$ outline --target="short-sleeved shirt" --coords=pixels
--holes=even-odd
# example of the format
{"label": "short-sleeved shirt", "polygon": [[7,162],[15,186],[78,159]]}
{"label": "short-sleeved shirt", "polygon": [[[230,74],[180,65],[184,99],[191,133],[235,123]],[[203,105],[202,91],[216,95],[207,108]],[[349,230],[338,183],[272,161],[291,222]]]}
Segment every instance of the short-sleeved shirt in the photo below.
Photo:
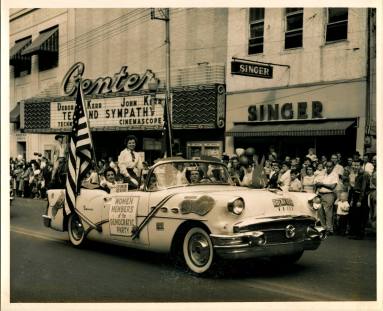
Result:
{"label": "short-sleeved shirt", "polygon": [[[338,173],[333,171],[329,174],[325,173],[321,182],[324,184],[338,184],[339,180],[339,178]],[[319,193],[331,193],[335,191],[335,189],[331,190],[327,188],[323,187],[322,186],[319,190]]]}
{"label": "short-sleeved shirt", "polygon": [[303,181],[302,186],[303,184],[303,190],[307,192],[313,193],[314,191],[315,177],[314,175],[310,176],[307,175],[303,177]]}
{"label": "short-sleeved shirt", "polygon": [[300,191],[302,190],[302,186],[300,180],[296,178],[297,179],[291,180],[289,187],[289,191]]}

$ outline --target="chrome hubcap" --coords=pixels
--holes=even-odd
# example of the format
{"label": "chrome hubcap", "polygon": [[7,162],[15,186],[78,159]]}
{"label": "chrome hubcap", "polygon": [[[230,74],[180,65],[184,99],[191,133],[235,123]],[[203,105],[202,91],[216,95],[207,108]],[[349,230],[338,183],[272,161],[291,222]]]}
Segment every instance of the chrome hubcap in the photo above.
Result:
{"label": "chrome hubcap", "polygon": [[205,236],[201,234],[195,234],[190,238],[189,242],[189,246],[188,248],[190,257],[194,264],[198,266],[203,266],[208,263],[210,256],[210,250],[209,243]]}
{"label": "chrome hubcap", "polygon": [[71,229],[73,237],[77,240],[79,240],[82,238],[84,231],[84,229],[81,222],[78,218],[77,216],[73,217],[72,218],[72,224]]}

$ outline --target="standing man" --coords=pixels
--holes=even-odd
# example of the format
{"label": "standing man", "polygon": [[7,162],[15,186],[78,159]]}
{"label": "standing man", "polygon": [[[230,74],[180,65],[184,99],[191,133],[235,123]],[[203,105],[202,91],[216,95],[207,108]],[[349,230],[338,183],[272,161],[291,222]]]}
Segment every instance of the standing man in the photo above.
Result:
{"label": "standing man", "polygon": [[291,179],[290,172],[290,166],[291,168],[290,162],[285,161],[282,165],[279,175],[278,182],[278,184],[283,191],[288,191]]}
{"label": "standing man", "polygon": [[351,205],[349,214],[350,224],[350,239],[362,239],[364,238],[366,222],[367,222],[369,209],[367,203],[367,190],[369,179],[369,175],[363,169],[361,160],[355,161],[354,159],[353,164],[353,168],[355,176],[355,182],[354,186],[351,191]]}
{"label": "standing man", "polygon": [[57,177],[62,177],[57,175],[58,172],[60,174],[65,171],[67,148],[66,144],[62,141],[64,141],[64,136],[59,134],[55,136],[56,143],[53,150],[53,167],[51,180],[54,184],[56,181]]}
{"label": "standing man", "polygon": [[365,172],[369,174],[369,176],[371,176],[374,170],[374,166],[369,160],[369,156],[366,154],[364,154],[363,157],[363,162],[362,167]]}
{"label": "standing man", "polygon": [[137,138],[133,135],[128,135],[125,141],[126,148],[122,150],[118,158],[118,165],[120,172],[124,177],[124,182],[129,182],[129,187],[134,189],[138,188],[139,182],[139,178],[141,170],[143,169],[142,160],[139,154],[135,150],[137,142]]}
{"label": "standing man", "polygon": [[319,216],[322,226],[325,227],[329,234],[333,234],[333,206],[335,199],[335,189],[339,181],[339,177],[338,173],[334,171],[334,163],[331,161],[327,161],[325,167],[326,171],[321,181],[316,183],[315,186],[317,190],[321,197],[322,203],[322,207],[319,211]]}
{"label": "standing man", "polygon": [[332,161],[334,166],[333,170],[339,175],[343,175],[344,171],[343,165],[339,164],[339,159],[337,154],[332,154],[331,157],[331,161]]}

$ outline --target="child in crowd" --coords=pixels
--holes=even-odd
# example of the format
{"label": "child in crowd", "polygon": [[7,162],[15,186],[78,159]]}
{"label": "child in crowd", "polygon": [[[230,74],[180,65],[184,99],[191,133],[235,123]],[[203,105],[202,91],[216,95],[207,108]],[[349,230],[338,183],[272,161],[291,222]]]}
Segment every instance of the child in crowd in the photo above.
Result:
{"label": "child in crowd", "polygon": [[315,179],[315,183],[320,182],[322,181],[325,174],[324,165],[323,163],[319,162],[318,162],[316,171],[314,173]]}
{"label": "child in crowd", "polygon": [[337,220],[337,224],[338,234],[343,236],[346,235],[347,226],[348,222],[348,215],[350,206],[348,202],[348,193],[346,192],[341,192],[339,198],[335,203],[337,207],[337,217],[336,215]]}
{"label": "child in crowd", "polygon": [[308,151],[308,155],[307,153],[306,158],[309,158],[311,162],[316,161],[318,160],[316,155],[315,153],[315,149],[313,148],[309,148]]}

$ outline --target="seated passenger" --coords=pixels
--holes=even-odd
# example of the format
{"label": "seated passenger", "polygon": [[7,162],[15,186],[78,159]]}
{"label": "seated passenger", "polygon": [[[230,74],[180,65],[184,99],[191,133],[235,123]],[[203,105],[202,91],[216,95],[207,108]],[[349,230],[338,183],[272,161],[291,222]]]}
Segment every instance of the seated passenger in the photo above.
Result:
{"label": "seated passenger", "polygon": [[116,181],[116,175],[115,170],[109,167],[104,172],[104,179],[101,180],[100,185],[101,187],[105,189],[108,193],[113,192],[116,187],[117,182]]}
{"label": "seated passenger", "polygon": [[155,174],[152,174],[150,177],[150,179],[148,185],[148,190],[151,191],[155,191],[159,189],[158,184],[157,178]]}
{"label": "seated passenger", "polygon": [[208,176],[212,182],[224,182],[224,179],[222,175],[221,169],[217,168],[209,168]]}
{"label": "seated passenger", "polygon": [[196,168],[192,168],[194,169],[187,169],[186,174],[186,178],[190,184],[193,184],[200,183],[203,177],[203,172],[200,170]]}

